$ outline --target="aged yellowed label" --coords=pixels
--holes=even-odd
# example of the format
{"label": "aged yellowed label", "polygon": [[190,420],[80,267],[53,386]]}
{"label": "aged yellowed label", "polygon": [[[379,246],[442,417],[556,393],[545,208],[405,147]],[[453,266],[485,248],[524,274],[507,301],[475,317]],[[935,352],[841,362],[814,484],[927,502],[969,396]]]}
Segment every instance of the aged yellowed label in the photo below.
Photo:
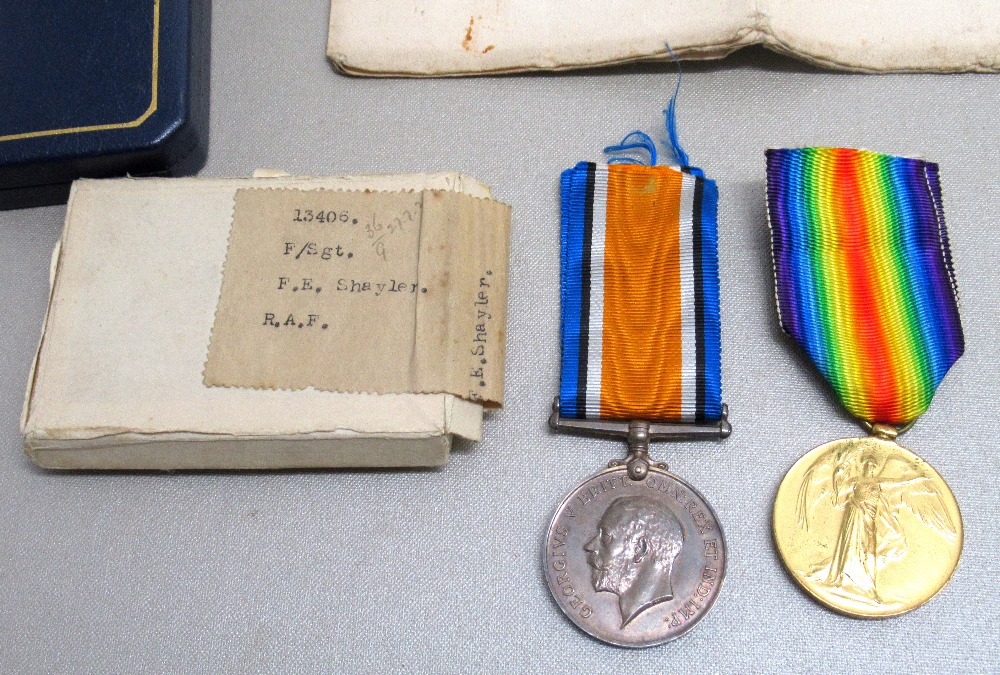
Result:
{"label": "aged yellowed label", "polygon": [[205,385],[382,393],[449,393],[490,406],[502,405],[508,264],[509,206],[451,191],[390,192],[276,189],[245,189],[237,192],[229,247],[204,376]]}

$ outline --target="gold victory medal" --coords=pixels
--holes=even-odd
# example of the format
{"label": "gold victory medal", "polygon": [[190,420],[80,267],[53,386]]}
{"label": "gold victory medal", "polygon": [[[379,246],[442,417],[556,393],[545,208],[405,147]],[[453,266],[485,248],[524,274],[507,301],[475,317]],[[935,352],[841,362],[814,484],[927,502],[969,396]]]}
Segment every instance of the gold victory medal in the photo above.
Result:
{"label": "gold victory medal", "polygon": [[796,462],[783,479],[776,497],[773,516],[774,537],[783,562],[796,582],[817,601],[843,614],[857,618],[885,618],[905,613],[927,602],[948,582],[959,562],[963,541],[961,514],[951,490],[934,468],[889,438],[874,437],[840,439],[817,447]]}

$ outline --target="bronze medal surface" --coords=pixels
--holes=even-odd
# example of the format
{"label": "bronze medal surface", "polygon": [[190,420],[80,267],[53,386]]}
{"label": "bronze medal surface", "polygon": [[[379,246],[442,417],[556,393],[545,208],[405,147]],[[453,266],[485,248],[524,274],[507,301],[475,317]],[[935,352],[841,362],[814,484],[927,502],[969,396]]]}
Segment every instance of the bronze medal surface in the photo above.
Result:
{"label": "bronze medal surface", "polygon": [[557,509],[548,530],[544,552],[544,568],[548,586],[561,610],[583,631],[604,642],[623,647],[646,647],[664,643],[685,633],[701,620],[715,602],[724,577],[727,557],[724,536],[714,512],[702,496],[680,478],[652,465],[643,480],[631,480],[625,467],[614,467],[593,475],[568,494]]}
{"label": "bronze medal surface", "polygon": [[896,442],[876,437],[840,439],[812,449],[790,469],[780,485],[774,505],[773,526],[776,545],[787,570],[809,595],[825,606],[854,618],[885,618],[905,613],[927,602],[948,582],[958,563],[964,539],[960,512],[951,490],[934,468]]}

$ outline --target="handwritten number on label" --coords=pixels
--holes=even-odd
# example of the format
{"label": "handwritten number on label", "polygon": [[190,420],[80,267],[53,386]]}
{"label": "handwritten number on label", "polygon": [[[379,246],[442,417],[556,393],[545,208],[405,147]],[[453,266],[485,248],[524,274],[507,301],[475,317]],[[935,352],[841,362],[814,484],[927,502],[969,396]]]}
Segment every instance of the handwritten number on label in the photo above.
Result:
{"label": "handwritten number on label", "polygon": [[384,222],[380,222],[377,213],[372,213],[371,221],[365,225],[365,231],[377,256],[388,262],[387,238],[396,233],[404,230],[406,225],[415,222],[420,212],[416,210],[405,209],[401,214]]}

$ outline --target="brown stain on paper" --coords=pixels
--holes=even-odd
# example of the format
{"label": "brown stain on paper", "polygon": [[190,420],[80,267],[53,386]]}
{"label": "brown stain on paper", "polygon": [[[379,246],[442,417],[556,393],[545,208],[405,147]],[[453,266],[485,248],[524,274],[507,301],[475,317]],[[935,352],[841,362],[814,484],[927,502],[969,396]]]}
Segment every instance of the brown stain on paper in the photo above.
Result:
{"label": "brown stain on paper", "polygon": [[467,27],[464,40],[462,42],[462,47],[467,51],[473,51],[471,44],[474,38],[473,32],[475,23],[475,17],[470,17],[469,27]]}
{"label": "brown stain on paper", "polygon": [[[479,50],[472,45],[475,39],[474,31],[477,18],[482,21],[482,15],[478,16],[470,16],[469,26],[466,29],[465,36],[461,44],[463,49],[468,52],[473,53]],[[478,52],[484,55],[496,48],[494,44],[490,44],[482,50]]]}

